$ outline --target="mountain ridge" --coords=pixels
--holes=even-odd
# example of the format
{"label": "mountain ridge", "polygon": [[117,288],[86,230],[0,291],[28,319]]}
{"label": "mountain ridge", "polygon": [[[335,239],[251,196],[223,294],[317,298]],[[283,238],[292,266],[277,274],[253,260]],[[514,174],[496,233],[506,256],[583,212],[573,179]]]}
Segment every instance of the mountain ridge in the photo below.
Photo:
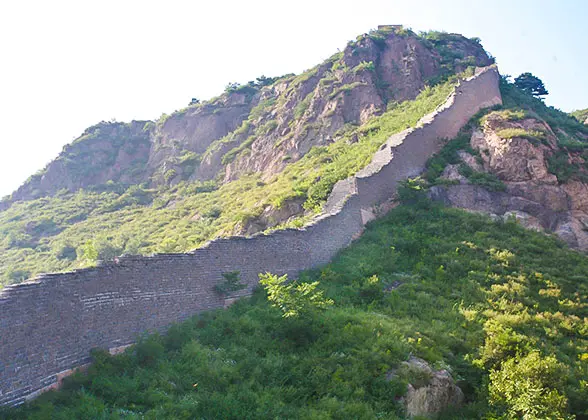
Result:
{"label": "mountain ridge", "polygon": [[[146,165],[143,149],[136,150],[136,159],[124,158],[117,162],[104,161],[97,169],[103,170],[102,179],[80,177],[75,167],[84,164],[76,153],[91,153],[96,145],[87,140],[111,135],[110,142],[125,140],[112,137],[112,131],[124,131],[128,124],[102,122],[89,128],[71,145],[65,146],[57,160],[32,177],[14,193],[9,201],[20,201],[54,194],[64,187],[69,191],[105,184],[108,180],[128,185],[147,181],[151,186],[176,184],[182,180],[203,181],[220,176],[225,183],[249,171],[262,171],[267,177],[281,171],[287,162],[296,161],[312,147],[329,143],[345,124],[363,124],[373,116],[382,114],[389,101],[413,100],[428,80],[439,79],[465,70],[470,66],[486,66],[493,63],[479,43],[456,34],[435,33],[419,36],[406,29],[389,28],[360,36],[342,51],[301,75],[278,78],[261,78],[243,85],[229,85],[223,94],[204,103],[197,103],[156,121],[138,121],[130,123],[132,133],[121,133],[120,138],[131,134],[144,140],[148,137],[150,148]],[[109,173],[110,166],[118,164],[125,174]],[[89,146],[86,150],[72,150],[77,143],[79,149],[85,142]],[[59,161],[74,162],[71,169]],[[106,151],[111,159],[117,150]],[[232,150],[236,156],[226,156]]]}

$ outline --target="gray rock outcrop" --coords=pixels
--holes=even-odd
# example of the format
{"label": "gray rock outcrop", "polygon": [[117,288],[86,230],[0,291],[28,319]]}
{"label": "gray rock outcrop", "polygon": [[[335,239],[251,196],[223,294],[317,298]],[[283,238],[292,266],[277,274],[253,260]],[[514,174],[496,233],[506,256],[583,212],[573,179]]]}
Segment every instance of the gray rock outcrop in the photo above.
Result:
{"label": "gray rock outcrop", "polygon": [[407,394],[404,398],[404,402],[406,413],[408,417],[414,417],[419,416],[433,418],[440,413],[452,407],[458,407],[464,402],[464,395],[461,389],[455,383],[449,371],[445,369],[435,370],[425,361],[419,358],[411,357],[408,361],[404,363],[403,369],[415,378],[408,386]]}

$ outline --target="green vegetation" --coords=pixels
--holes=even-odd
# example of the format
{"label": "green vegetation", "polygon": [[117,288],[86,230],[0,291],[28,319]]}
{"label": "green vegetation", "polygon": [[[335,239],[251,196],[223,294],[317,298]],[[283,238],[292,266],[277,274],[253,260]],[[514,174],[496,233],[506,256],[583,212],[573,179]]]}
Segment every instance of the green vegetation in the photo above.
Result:
{"label": "green vegetation", "polygon": [[[429,80],[430,84],[434,85],[448,80],[459,71],[464,71],[469,68],[471,73],[476,64],[476,58],[473,56],[465,56],[462,49],[456,48],[456,46],[462,44],[465,39],[460,35],[437,31],[420,32],[419,37],[426,47],[437,52],[441,58],[441,68],[439,74]],[[474,39],[478,44],[480,40]],[[484,50],[480,46],[480,51]]]}
{"label": "green vegetation", "polygon": [[329,96],[329,99],[332,99],[338,95],[342,93],[346,93],[360,86],[365,85],[366,85],[366,83],[360,82],[353,82],[353,83],[342,85],[333,90]]}
{"label": "green vegetation", "polygon": [[502,138],[506,139],[517,138],[521,138],[529,140],[532,144],[537,145],[541,143],[547,143],[547,138],[545,133],[541,131],[535,130],[526,130],[522,128],[506,128],[497,131],[496,134]]}
{"label": "green vegetation", "polygon": [[478,185],[483,187],[490,191],[505,191],[506,187],[504,183],[493,174],[492,173],[480,172],[474,171],[471,167],[466,164],[461,164],[459,167],[459,173],[467,178],[471,184]]}
{"label": "green vegetation", "polygon": [[258,119],[264,115],[267,111],[273,107],[276,102],[276,98],[269,98],[259,102],[251,111],[248,118],[249,121],[253,121]]}
{"label": "green vegetation", "polygon": [[[505,111],[516,113],[524,112],[524,116],[537,117],[547,122],[557,136],[560,149],[547,158],[549,171],[557,176],[559,182],[564,183],[573,178],[588,181],[588,165],[575,163],[570,159],[570,153],[576,153],[586,161],[588,157],[588,126],[582,124],[575,118],[553,107],[548,107],[540,100],[525,92],[509,82],[507,78],[502,78],[501,83],[501,89]],[[536,133],[530,133],[528,139],[534,138],[544,142]]]}
{"label": "green vegetation", "polygon": [[314,96],[314,91],[310,93],[294,107],[294,118],[296,119],[300,119],[304,114],[310,105],[310,103],[312,100]]}
{"label": "green vegetation", "polygon": [[519,75],[514,82],[515,86],[524,92],[528,94],[536,97],[540,97],[548,95],[548,91],[546,89],[542,81],[537,77],[528,72]]}
{"label": "green vegetation", "polygon": [[588,149],[585,149],[580,155],[584,161],[583,165],[579,163],[571,160],[569,153],[564,150],[559,150],[550,156],[548,158],[548,168],[549,172],[556,175],[559,183],[564,183],[571,179],[577,179],[583,182],[588,182]]}
{"label": "green vegetation", "polygon": [[236,157],[246,150],[252,145],[256,138],[254,135],[252,135],[245,139],[242,143],[225,153],[222,158],[221,161],[224,166],[234,161]]}
{"label": "green vegetation", "polygon": [[439,178],[447,166],[451,164],[453,165],[461,163],[461,159],[458,154],[458,151],[464,150],[472,154],[475,154],[469,143],[471,134],[470,130],[464,129],[453,139],[447,142],[442,149],[428,160],[427,167],[424,177],[428,183],[433,184],[439,183]]}
{"label": "green vegetation", "polygon": [[273,307],[279,308],[282,312],[282,317],[287,318],[307,318],[311,318],[317,316],[319,311],[322,311],[334,304],[333,300],[325,298],[323,290],[316,290],[319,285],[318,280],[312,283],[295,281],[288,283],[287,275],[279,276],[269,273],[259,274],[259,283],[267,291],[267,298]]}
{"label": "green vegetation", "polygon": [[[415,125],[419,119],[444,102],[453,89],[452,82],[426,89],[414,100],[398,104],[363,126],[353,127],[337,141],[327,146],[315,147],[301,159],[288,164],[282,172],[267,181],[261,181],[259,174],[246,175],[217,189],[213,183],[182,183],[157,190],[136,186],[129,190],[114,188],[116,184],[101,192],[82,190],[72,194],[67,192],[35,200],[15,203],[7,210],[0,212],[0,266],[2,270],[0,285],[23,280],[23,273],[30,275],[67,270],[92,264],[94,260],[80,257],[85,253],[80,248],[89,242],[101,239],[107,231],[106,240],[122,252],[146,254],[157,252],[180,252],[195,248],[209,239],[220,236],[230,236],[251,218],[258,216],[266,205],[279,206],[289,198],[306,197],[305,207],[313,211],[319,210],[336,182],[353,174],[368,164],[374,154],[390,135]],[[65,244],[79,251],[77,260],[57,257]],[[53,221],[54,225],[31,229],[31,223],[44,219]],[[236,132],[244,133],[249,131],[250,123],[246,120]],[[357,136],[358,142],[347,142],[349,136]],[[126,250],[127,242],[132,238],[133,249]],[[246,140],[239,150],[233,153],[241,152],[248,146]],[[183,155],[189,162],[197,158],[191,155]]]}
{"label": "green vegetation", "polygon": [[543,101],[528,94],[518,88],[512,83],[509,82],[507,77],[501,78],[501,91],[503,99],[503,109],[510,110],[513,112],[518,112],[522,111],[527,112],[529,116],[537,116],[547,122],[558,138],[559,145],[565,147],[575,146],[581,148],[588,145],[588,126],[583,125],[577,120],[568,114],[560,110],[550,106],[545,105]]}
{"label": "green vegetation", "polygon": [[484,122],[484,119],[489,115],[495,115],[499,117],[505,121],[511,122],[520,121],[531,117],[531,114],[523,109],[504,109],[500,110],[496,110],[484,116],[481,121]]}
{"label": "green vegetation", "polygon": [[[555,108],[546,106],[542,101],[523,91],[510,82],[505,77],[501,81],[501,91],[503,99],[503,106],[484,111],[473,117],[456,138],[446,143],[442,150],[428,161],[427,168],[424,178],[430,185],[452,183],[439,177],[448,164],[460,164],[459,172],[468,179],[470,183],[483,186],[492,191],[504,191],[505,185],[493,174],[477,172],[461,162],[457,152],[463,150],[473,155],[480,161],[479,153],[470,147],[470,140],[473,129],[484,124],[489,117],[498,117],[507,122],[515,122],[530,118],[542,119],[548,123],[558,138],[559,149],[547,157],[549,171],[557,176],[559,182],[564,183],[573,178],[588,182],[588,128],[569,115]],[[521,128],[510,127],[498,130],[496,134],[503,138],[508,139],[517,137],[526,139],[535,145],[543,144],[549,146],[546,132]],[[571,159],[570,152],[575,152],[580,159]],[[582,160],[587,163],[581,164]]]}
{"label": "green vegetation", "polygon": [[588,120],[588,109],[582,109],[584,110],[579,110],[571,112],[570,115],[577,119],[579,122],[584,123]]}
{"label": "green vegetation", "polygon": [[222,275],[225,280],[224,282],[215,286],[215,292],[222,296],[226,296],[234,292],[244,289],[246,285],[239,282],[240,278],[240,271],[233,271],[231,272],[222,273]]}
{"label": "green vegetation", "polygon": [[358,73],[364,71],[375,71],[375,66],[373,62],[371,60],[370,62],[363,61],[355,67],[351,70],[355,73]]}
{"label": "green vegetation", "polygon": [[[443,413],[442,419],[557,418],[587,417],[588,342],[588,258],[568,249],[555,238],[520,228],[515,222],[493,222],[487,217],[423,203],[419,207],[399,206],[383,219],[372,223],[361,238],[324,268],[303,274],[293,289],[305,285],[322,294],[321,299],[332,299],[335,304],[307,312],[312,315],[285,317],[279,303],[290,295],[274,275],[266,288],[224,310],[205,313],[172,327],[166,336],[146,336],[122,355],[112,357],[102,351],[94,351],[94,363],[87,374],[77,374],[65,381],[63,391],[46,393],[25,407],[0,412],[0,418],[22,419],[121,418],[214,418],[387,419],[404,418],[400,400],[409,381],[419,386],[429,381],[410,372],[386,377],[412,355],[421,357],[436,367],[449,369],[467,397],[462,409]],[[272,298],[274,286],[278,288],[277,298]],[[303,308],[310,300],[302,297]]]}
{"label": "green vegetation", "polygon": [[471,130],[482,119],[481,114],[474,116],[468,125],[453,139],[445,144],[441,151],[430,158],[427,164],[427,169],[424,175],[424,180],[430,185],[444,184],[448,182],[440,177],[447,165],[455,165],[459,164],[459,173],[466,178],[472,184],[481,186],[491,191],[504,191],[506,188],[505,184],[493,174],[484,172],[478,172],[473,169],[462,161],[457,152],[462,150],[480,159],[478,152],[472,149],[470,145]]}

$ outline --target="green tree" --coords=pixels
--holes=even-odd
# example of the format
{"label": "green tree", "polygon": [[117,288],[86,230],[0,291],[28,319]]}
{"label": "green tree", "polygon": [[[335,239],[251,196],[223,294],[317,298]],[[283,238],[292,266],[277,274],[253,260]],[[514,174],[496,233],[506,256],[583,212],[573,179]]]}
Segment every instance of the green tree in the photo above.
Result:
{"label": "green tree", "polygon": [[224,296],[228,295],[232,292],[244,289],[247,285],[240,282],[239,271],[223,272],[222,275],[225,280],[223,283],[215,285],[214,289],[219,295]]}
{"label": "green tree", "polygon": [[79,248],[78,253],[80,259],[90,262],[96,262],[98,259],[98,252],[92,240],[88,240]]}
{"label": "green tree", "polygon": [[553,356],[542,357],[538,351],[534,351],[523,357],[519,356],[508,359],[502,363],[499,369],[491,371],[489,388],[490,394],[490,400],[493,404],[504,407],[507,419],[524,419],[528,420],[551,419],[569,419],[574,418],[566,414],[567,399],[557,388],[562,388],[566,379],[564,366]]}
{"label": "green tree", "polygon": [[541,97],[549,94],[543,83],[539,78],[528,72],[523,73],[516,78],[514,82],[515,86],[527,93],[536,97]]}
{"label": "green tree", "polygon": [[324,297],[323,291],[316,290],[319,284],[318,280],[311,283],[303,283],[291,282],[287,285],[287,275],[279,276],[269,273],[259,274],[260,282],[268,294],[268,299],[274,307],[279,308],[282,312],[284,318],[295,318],[301,316],[307,316],[325,309],[334,304],[333,300]]}

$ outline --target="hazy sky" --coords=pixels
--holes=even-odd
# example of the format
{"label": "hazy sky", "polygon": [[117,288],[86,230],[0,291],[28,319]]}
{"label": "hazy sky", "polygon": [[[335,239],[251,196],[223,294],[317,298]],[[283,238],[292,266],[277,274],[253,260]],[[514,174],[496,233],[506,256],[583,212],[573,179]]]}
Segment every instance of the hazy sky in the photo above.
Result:
{"label": "hazy sky", "polygon": [[8,194],[57,155],[63,146],[81,134],[86,127],[102,120],[152,119],[186,106],[192,97],[206,99],[221,93],[228,81],[246,82],[262,74],[273,76],[299,72],[313,66],[345,46],[348,41],[380,24],[402,24],[415,30],[437,29],[480,37],[485,48],[496,57],[501,73],[516,75],[528,70],[541,78],[550,92],[547,102],[567,111],[588,106],[588,53],[588,2],[584,0],[493,0],[489,1],[469,0],[369,0],[225,1],[221,0],[195,1],[104,0],[98,1],[21,0],[0,2],[0,196]]}

